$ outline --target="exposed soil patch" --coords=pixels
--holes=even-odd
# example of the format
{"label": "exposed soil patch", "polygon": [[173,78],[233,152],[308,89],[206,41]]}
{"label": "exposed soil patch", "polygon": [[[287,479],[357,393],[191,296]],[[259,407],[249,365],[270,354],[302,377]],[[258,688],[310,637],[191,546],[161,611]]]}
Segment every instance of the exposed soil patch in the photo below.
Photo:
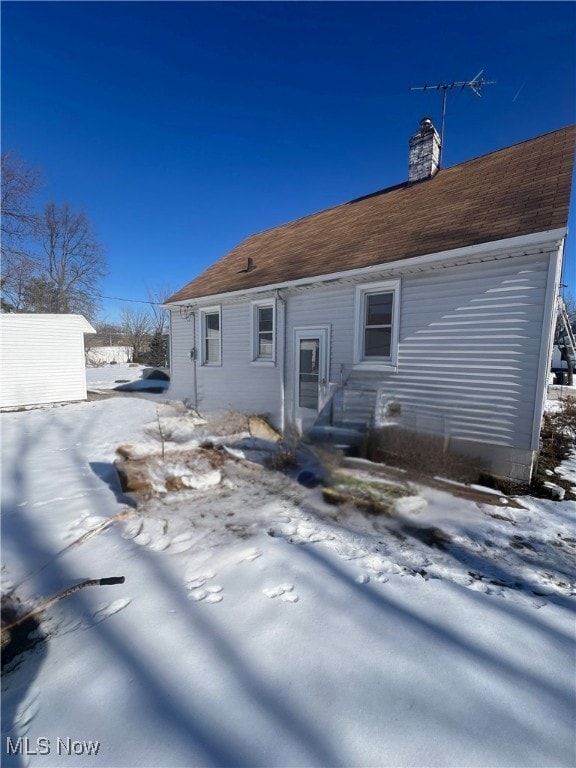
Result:
{"label": "exposed soil patch", "polygon": [[323,497],[328,503],[337,504],[352,504],[368,513],[374,514],[393,515],[396,503],[400,499],[416,495],[415,492],[404,486],[398,484],[377,479],[367,479],[356,476],[352,473],[347,473],[343,470],[332,475],[329,479],[327,486],[323,488]]}
{"label": "exposed soil patch", "polygon": [[[28,611],[13,595],[3,595],[1,601],[1,618],[2,630],[0,634],[1,642],[1,666],[2,670],[17,657],[31,650],[46,639],[40,628],[40,616],[32,616],[20,623],[16,623],[20,617],[25,616]],[[4,628],[15,624],[11,629]]]}
{"label": "exposed soil patch", "polygon": [[140,458],[132,453],[130,446],[122,446],[117,450],[118,456],[114,464],[119,475],[123,491],[133,496],[138,500],[145,500],[174,491],[189,490],[203,490],[220,485],[222,479],[221,469],[226,459],[221,451],[215,448],[199,448],[168,453],[163,457],[159,455],[151,455]]}
{"label": "exposed soil patch", "polygon": [[[479,488],[427,475],[420,471],[404,469],[387,465],[356,459],[352,457],[345,457],[343,461],[343,465],[350,468],[363,469],[390,479],[406,483],[422,484],[435,489],[447,492],[457,497],[487,505],[500,505],[517,509],[525,509],[520,502],[501,493],[493,493],[488,490],[484,491]],[[498,513],[491,513],[494,517],[498,518]],[[505,517],[500,518],[512,522],[514,522]]]}

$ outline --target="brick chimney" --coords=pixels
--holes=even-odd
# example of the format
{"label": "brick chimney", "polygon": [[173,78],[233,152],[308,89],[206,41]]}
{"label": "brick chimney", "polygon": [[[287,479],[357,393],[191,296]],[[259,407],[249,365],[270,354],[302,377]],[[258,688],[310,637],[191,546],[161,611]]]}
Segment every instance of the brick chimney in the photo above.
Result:
{"label": "brick chimney", "polygon": [[413,182],[420,181],[431,178],[439,170],[440,156],[440,137],[432,123],[431,118],[423,118],[420,122],[419,130],[410,138],[409,143],[410,150],[409,155],[409,182]]}

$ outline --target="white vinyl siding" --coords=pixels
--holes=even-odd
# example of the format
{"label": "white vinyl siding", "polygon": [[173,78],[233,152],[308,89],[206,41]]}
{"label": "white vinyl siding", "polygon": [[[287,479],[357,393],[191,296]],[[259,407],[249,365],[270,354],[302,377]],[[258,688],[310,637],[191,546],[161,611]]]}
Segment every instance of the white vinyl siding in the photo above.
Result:
{"label": "white vinyl siding", "polygon": [[177,308],[170,310],[170,397],[190,401],[195,407],[195,359],[197,355],[197,349],[198,341],[195,336],[197,317],[191,310]]}
{"label": "white vinyl siding", "polygon": [[[288,339],[294,339],[294,328],[313,328],[324,327],[329,330],[327,356],[329,363],[328,377],[334,388],[345,378],[350,369],[353,357],[354,339],[355,285],[333,284],[328,286],[303,288],[283,293],[287,303],[286,334]],[[286,355],[286,411],[289,421],[295,417],[297,406],[294,399],[294,386],[291,384],[297,361],[294,343],[288,343]]]}
{"label": "white vinyl siding", "polygon": [[[359,274],[333,281],[284,288],[276,303],[275,364],[255,365],[254,295],[232,297],[221,305],[223,366],[198,366],[198,408],[202,411],[231,408],[250,413],[270,413],[278,423],[283,412],[288,423],[295,417],[294,384],[295,365],[294,332],[295,328],[329,328],[329,393],[342,384],[360,389],[367,414],[373,413],[376,398],[393,400],[400,405],[401,424],[410,429],[440,435],[447,441],[464,441],[480,453],[506,451],[523,461],[533,448],[532,427],[541,410],[539,380],[542,372],[543,327],[550,257],[556,258],[557,251],[551,243],[548,252],[542,243],[542,252],[529,254],[517,250],[484,259],[476,248],[472,264],[429,263],[415,266],[398,263],[364,279]],[[359,359],[359,297],[384,291],[383,284],[396,291],[391,333],[397,332],[397,342],[391,344],[390,361],[367,362]],[[173,359],[174,369],[182,370],[191,362],[181,363]],[[274,301],[274,293],[262,292],[262,300]],[[174,356],[180,348],[178,337],[172,340]],[[188,356],[188,343],[180,344]]]}
{"label": "white vinyl siding", "polygon": [[530,437],[537,379],[544,296],[546,287],[548,257],[527,257],[523,259],[490,262],[423,276],[404,285],[398,370],[393,386],[398,399],[404,403],[404,420],[413,427],[453,438],[525,448],[531,448]]}
{"label": "white vinyl siding", "polygon": [[[365,390],[367,406],[377,393],[400,402],[403,424],[411,428],[452,438],[530,450],[532,423],[536,397],[544,300],[546,289],[549,254],[543,253],[422,271],[402,276],[402,290],[398,308],[398,338],[396,367],[356,364],[359,334],[353,331],[358,312],[358,292],[372,287],[357,281],[316,287],[285,294],[288,301],[288,334],[293,326],[328,324],[331,328],[330,380],[336,387],[342,382]],[[291,351],[287,359],[288,371],[295,364]]]}
{"label": "white vinyl siding", "polygon": [[[220,307],[220,321],[222,350],[221,365],[201,365],[201,355],[202,335],[200,317],[207,311],[213,311],[214,307],[201,307],[189,312],[186,319],[180,316],[178,308],[172,309],[172,360],[170,393],[177,393],[177,397],[188,400],[204,415],[219,411],[234,410],[250,414],[266,414],[278,426],[281,422],[281,379],[279,366],[272,363],[257,366],[252,362],[253,343],[252,339],[253,313],[252,301],[238,301],[234,303],[223,303]],[[198,352],[196,361],[190,355],[190,350],[197,348]],[[196,342],[194,342],[194,328],[196,328]],[[275,310],[275,316],[278,322],[278,314]],[[269,297],[268,303],[274,299]]]}
{"label": "white vinyl siding", "polygon": [[84,400],[87,396],[84,333],[96,333],[85,319],[78,315],[34,314],[0,314],[0,407],[12,407]]}

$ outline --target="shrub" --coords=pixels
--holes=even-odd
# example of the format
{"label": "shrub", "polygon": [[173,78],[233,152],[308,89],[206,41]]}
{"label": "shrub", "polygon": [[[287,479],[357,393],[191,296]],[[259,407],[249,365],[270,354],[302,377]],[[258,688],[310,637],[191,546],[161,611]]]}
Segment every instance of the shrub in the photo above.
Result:
{"label": "shrub", "polygon": [[541,438],[543,445],[543,449],[556,455],[562,460],[568,456],[574,448],[576,440],[576,398],[567,397],[559,400],[556,409],[545,411],[541,432]]}
{"label": "shrub", "polygon": [[562,479],[559,475],[554,474],[555,469],[575,450],[576,442],[576,398],[567,397],[558,400],[555,408],[545,412],[542,423],[540,449],[530,490],[533,494],[550,497],[550,490],[544,485],[554,476],[554,482],[564,488],[569,496],[574,496],[571,483]]}
{"label": "shrub", "polygon": [[266,466],[270,469],[282,472],[297,466],[296,452],[289,447],[282,445],[270,455],[266,462]]}
{"label": "shrub", "polygon": [[366,458],[379,463],[386,463],[424,475],[440,475],[461,482],[477,482],[479,474],[479,460],[469,459],[446,451],[443,437],[428,434],[418,433],[397,427],[388,427],[384,429],[371,430],[366,439],[363,452]]}

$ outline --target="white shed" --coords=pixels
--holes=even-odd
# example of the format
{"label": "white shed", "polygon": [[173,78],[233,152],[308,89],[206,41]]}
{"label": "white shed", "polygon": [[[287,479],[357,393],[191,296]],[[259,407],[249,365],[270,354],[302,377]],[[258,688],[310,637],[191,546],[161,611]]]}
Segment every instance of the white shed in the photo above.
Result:
{"label": "white shed", "polygon": [[87,398],[84,341],[84,333],[95,333],[94,329],[83,316],[68,314],[33,314],[5,313],[0,315],[0,408],[83,400]]}

